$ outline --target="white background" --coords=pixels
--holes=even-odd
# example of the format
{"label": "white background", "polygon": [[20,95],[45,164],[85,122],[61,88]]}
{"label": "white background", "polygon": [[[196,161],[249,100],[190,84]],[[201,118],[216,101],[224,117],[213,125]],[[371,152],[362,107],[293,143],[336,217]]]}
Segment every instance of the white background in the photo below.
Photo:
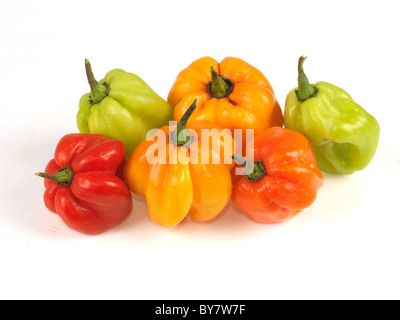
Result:
{"label": "white background", "polygon": [[[400,171],[399,98],[400,51],[398,46],[400,26],[398,1],[312,1],[34,1],[0,0],[0,182],[0,298],[9,299],[398,299],[400,282],[399,231],[400,227],[399,188]],[[286,95],[296,84],[297,62],[300,55],[308,55],[305,70],[311,82],[327,81],[346,89],[357,102],[377,118],[381,126],[380,143],[374,159],[366,169],[349,176],[325,175],[325,184],[318,194],[316,202],[291,221],[280,225],[261,225],[250,221],[230,204],[221,216],[211,223],[196,224],[188,220],[173,229],[165,229],[152,223],[147,216],[145,200],[134,196],[134,209],[129,219],[116,228],[102,235],[93,237],[81,235],[67,228],[58,217],[47,210],[42,201],[43,181],[33,174],[42,170],[52,157],[57,142],[65,134],[78,131],[75,119],[80,96],[89,91],[84,72],[84,58],[90,59],[97,79],[113,68],[121,68],[139,75],[165,100],[179,71],[198,58],[208,55],[220,60],[227,56],[240,57],[260,69],[270,81],[283,110]]]}

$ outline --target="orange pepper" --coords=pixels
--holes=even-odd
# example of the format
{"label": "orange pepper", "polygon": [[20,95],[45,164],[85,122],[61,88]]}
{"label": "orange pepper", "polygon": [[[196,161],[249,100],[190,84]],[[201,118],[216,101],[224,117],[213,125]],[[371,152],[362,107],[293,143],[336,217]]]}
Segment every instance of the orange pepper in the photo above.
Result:
{"label": "orange pepper", "polygon": [[[264,75],[257,69],[239,58],[227,57],[220,63],[210,57],[204,57],[191,64],[179,74],[169,93],[168,101],[174,108],[174,118],[177,122],[189,107],[194,99],[198,99],[198,106],[190,121],[209,120],[220,126],[231,130],[238,129],[254,129],[254,135],[258,135],[266,129],[273,126],[283,126],[283,120],[282,111],[276,99],[271,85]],[[243,148],[246,141],[245,132],[242,132],[242,138]]]}
{"label": "orange pepper", "polygon": [[[148,213],[150,217],[156,224],[166,227],[173,227],[180,223],[188,214],[193,221],[206,221],[214,218],[222,211],[231,198],[232,186],[230,171],[234,165],[230,157],[235,148],[235,144],[230,132],[221,128],[209,121],[199,121],[193,122],[186,128],[187,121],[196,106],[196,100],[177,126],[167,126],[160,129],[155,133],[153,141],[147,140],[138,145],[130,157],[124,169],[124,177],[131,191],[138,195],[146,197]],[[209,129],[211,133],[206,135],[202,129]],[[187,139],[180,138],[183,131]],[[208,144],[203,142],[208,136]],[[165,155],[164,162],[162,155]]]}
{"label": "orange pepper", "polygon": [[324,178],[317,166],[314,150],[306,137],[295,131],[273,126],[254,138],[253,144],[248,144],[247,155],[252,154],[255,162],[246,161],[245,159],[235,155],[233,156],[237,162],[236,166],[245,166],[245,175],[237,175],[233,179],[232,201],[245,212],[248,217],[258,223],[276,223],[290,220],[304,209],[308,207],[315,201],[318,189],[323,185]]}

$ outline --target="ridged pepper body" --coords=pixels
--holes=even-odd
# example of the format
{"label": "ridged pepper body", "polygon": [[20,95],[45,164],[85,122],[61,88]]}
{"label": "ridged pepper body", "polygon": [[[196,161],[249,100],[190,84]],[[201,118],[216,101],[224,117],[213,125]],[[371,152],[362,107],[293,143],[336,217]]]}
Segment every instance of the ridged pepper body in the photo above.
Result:
{"label": "ridged pepper body", "polygon": [[380,128],[376,119],[353,100],[347,92],[336,86],[326,82],[318,82],[310,87],[316,88],[314,92],[307,100],[299,98],[299,88],[294,89],[287,95],[285,107],[284,119],[285,127],[303,133],[310,141],[314,148],[319,168],[324,171],[337,174],[350,174],[358,170],[364,169],[370,162],[376,151],[379,138]]}
{"label": "ridged pepper body", "polygon": [[[142,142],[134,151],[128,161],[124,171],[124,177],[131,191],[138,195],[146,197],[148,213],[150,217],[156,224],[166,227],[173,227],[178,224],[188,215],[195,221],[206,221],[214,218],[224,209],[231,197],[232,185],[230,172],[233,166],[233,162],[226,163],[223,155],[228,154],[228,159],[234,151],[235,144],[231,135],[210,121],[198,121],[189,123],[188,128],[196,133],[197,139],[188,145],[177,145],[171,142],[171,136],[177,126],[162,128],[154,135],[155,139]],[[213,142],[206,146],[202,143],[204,129],[210,130],[210,136]],[[165,161],[150,162],[149,158],[154,152],[158,157],[165,154]],[[159,136],[166,137],[158,140]],[[156,150],[152,149],[156,146]]]}
{"label": "ridged pepper body", "polygon": [[[148,84],[135,74],[126,72],[120,69],[114,69],[106,74],[106,76],[99,82],[100,87],[95,88],[89,93],[82,96],[79,103],[79,110],[77,116],[77,122],[80,133],[92,133],[101,134],[113,139],[118,139],[124,143],[127,157],[129,156],[137,145],[146,139],[147,132],[152,129],[161,127],[167,125],[172,118],[172,108],[169,104],[150,88]],[[101,89],[103,90],[103,94],[95,102],[93,98],[96,93],[92,91]]]}
{"label": "ridged pepper body", "polygon": [[[243,209],[248,217],[258,223],[275,223],[288,221],[310,205],[315,201],[318,189],[322,186],[324,179],[317,165],[313,149],[306,137],[295,131],[278,127],[273,127],[254,137],[252,143],[247,146],[247,155],[254,155],[254,166],[257,170],[251,170],[247,161],[243,164],[248,172],[243,176],[235,175],[233,182],[232,200],[239,207]],[[237,163],[240,159],[235,159]]]}
{"label": "ridged pepper body", "polygon": [[[236,129],[253,129],[255,135],[272,126],[283,126],[283,120],[282,111],[275,97],[273,88],[270,83],[260,70],[241,59],[233,57],[227,57],[219,63],[211,57],[204,57],[195,61],[179,73],[168,95],[168,102],[174,107],[174,120],[179,121],[194,99],[198,99],[198,106],[190,120],[191,121],[207,120],[215,123],[222,128],[226,128],[232,131]],[[246,141],[244,131],[243,134],[243,145]]]}
{"label": "ridged pepper body", "polygon": [[122,173],[123,167],[126,162],[124,145],[119,140],[113,140],[101,135],[93,134],[78,134],[66,134],[58,143],[55,152],[54,157],[47,165],[44,173],[36,174],[44,178],[44,184],[46,189],[44,193],[44,201],[47,208],[58,215],[71,229],[86,234],[93,235],[102,233],[116,226],[129,216],[132,209],[132,196],[128,188],[122,179]]}

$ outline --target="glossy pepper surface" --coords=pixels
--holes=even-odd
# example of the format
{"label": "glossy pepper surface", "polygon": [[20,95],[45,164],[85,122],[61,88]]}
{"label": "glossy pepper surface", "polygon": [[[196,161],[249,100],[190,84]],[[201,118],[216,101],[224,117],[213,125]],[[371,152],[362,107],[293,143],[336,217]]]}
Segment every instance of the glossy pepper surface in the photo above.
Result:
{"label": "glossy pepper surface", "polygon": [[232,197],[234,204],[243,209],[249,218],[259,223],[275,223],[287,221],[312,204],[316,200],[317,191],[323,184],[323,177],[317,166],[313,149],[309,141],[301,134],[291,130],[273,126],[254,138],[253,143],[248,144],[247,155],[254,154],[254,162],[247,161],[243,158],[234,155],[235,161],[245,168],[245,175],[235,177],[233,186]]}
{"label": "glossy pepper surface", "polygon": [[[196,104],[194,102],[177,126],[163,127],[154,135],[157,139],[145,141],[136,148],[129,159],[124,171],[125,180],[133,193],[146,197],[148,213],[150,217],[155,223],[164,227],[173,227],[180,223],[188,214],[193,221],[206,221],[214,218],[222,211],[230,199],[232,188],[230,171],[233,166],[230,156],[234,149],[234,142],[230,132],[223,130],[212,122],[204,121],[193,122],[186,128],[187,121]],[[161,159],[156,161],[148,160],[153,153]],[[211,139],[208,145],[202,144],[202,139]],[[203,133],[206,129],[210,130],[206,138]],[[224,154],[226,154],[230,161],[223,161]],[[165,162],[160,155],[165,155]]]}
{"label": "glossy pepper surface", "polygon": [[46,207],[51,211],[58,214],[63,221],[73,230],[86,234],[93,235],[102,233],[114,227],[127,218],[132,209],[132,196],[128,188],[121,178],[123,167],[126,162],[124,145],[118,140],[113,140],[101,135],[93,134],[68,134],[59,141],[55,151],[54,157],[47,165],[44,173],[36,173],[44,179],[45,190],[44,199]]}
{"label": "glossy pepper surface", "polygon": [[172,107],[149,87],[140,77],[132,73],[126,72],[120,69],[114,69],[107,73],[103,80],[97,82],[94,77],[89,60],[85,61],[86,72],[91,90],[91,92],[82,96],[79,103],[79,110],[77,116],[77,122],[80,133],[90,133],[101,134],[113,139],[118,139],[124,143],[126,151],[127,158],[138,144],[146,139],[146,135],[149,130],[167,125],[172,118]]}
{"label": "glossy pepper surface", "polygon": [[304,73],[303,66],[305,57],[301,57],[299,61],[299,68],[298,87],[289,93],[286,100],[284,120],[285,127],[301,132],[310,140],[314,148],[319,168],[324,171],[337,174],[350,174],[356,171],[364,169],[370,162],[376,151],[380,132],[380,128],[376,119],[353,100],[347,92],[340,88],[326,82],[321,82],[311,85]]}
{"label": "glossy pepper surface", "polygon": [[[179,121],[194,99],[198,99],[198,106],[189,122],[203,120],[211,121],[223,128],[231,129],[253,129],[255,135],[272,126],[283,126],[283,120],[282,111],[275,97],[273,88],[261,71],[241,59],[233,57],[227,57],[219,63],[211,57],[204,57],[195,61],[183,70],[179,74],[169,93],[168,101],[174,108],[174,120]],[[246,141],[244,131],[243,134],[243,145]]]}

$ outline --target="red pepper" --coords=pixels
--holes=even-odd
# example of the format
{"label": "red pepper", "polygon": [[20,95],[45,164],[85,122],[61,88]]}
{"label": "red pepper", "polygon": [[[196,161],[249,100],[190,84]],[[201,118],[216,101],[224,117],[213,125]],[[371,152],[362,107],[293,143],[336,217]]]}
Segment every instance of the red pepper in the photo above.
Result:
{"label": "red pepper", "polygon": [[254,145],[250,143],[246,155],[253,154],[255,162],[246,161],[242,158],[234,155],[235,161],[245,167],[245,175],[234,177],[232,200],[236,205],[244,210],[249,218],[260,223],[274,223],[286,221],[292,218],[305,208],[310,206],[316,198],[317,190],[323,185],[323,177],[317,166],[313,149],[309,141],[300,133],[279,127],[271,127],[253,139]]}
{"label": "red pepper", "polygon": [[114,227],[127,218],[132,209],[132,196],[128,188],[119,176],[122,172],[122,167],[126,161],[124,144],[117,140],[112,140],[104,136],[96,134],[68,134],[61,139],[56,148],[54,158],[47,165],[44,173],[36,173],[45,179],[44,183],[45,187],[44,200],[46,207],[51,211],[58,214],[63,221],[73,230],[86,234],[93,235],[102,233]]}

